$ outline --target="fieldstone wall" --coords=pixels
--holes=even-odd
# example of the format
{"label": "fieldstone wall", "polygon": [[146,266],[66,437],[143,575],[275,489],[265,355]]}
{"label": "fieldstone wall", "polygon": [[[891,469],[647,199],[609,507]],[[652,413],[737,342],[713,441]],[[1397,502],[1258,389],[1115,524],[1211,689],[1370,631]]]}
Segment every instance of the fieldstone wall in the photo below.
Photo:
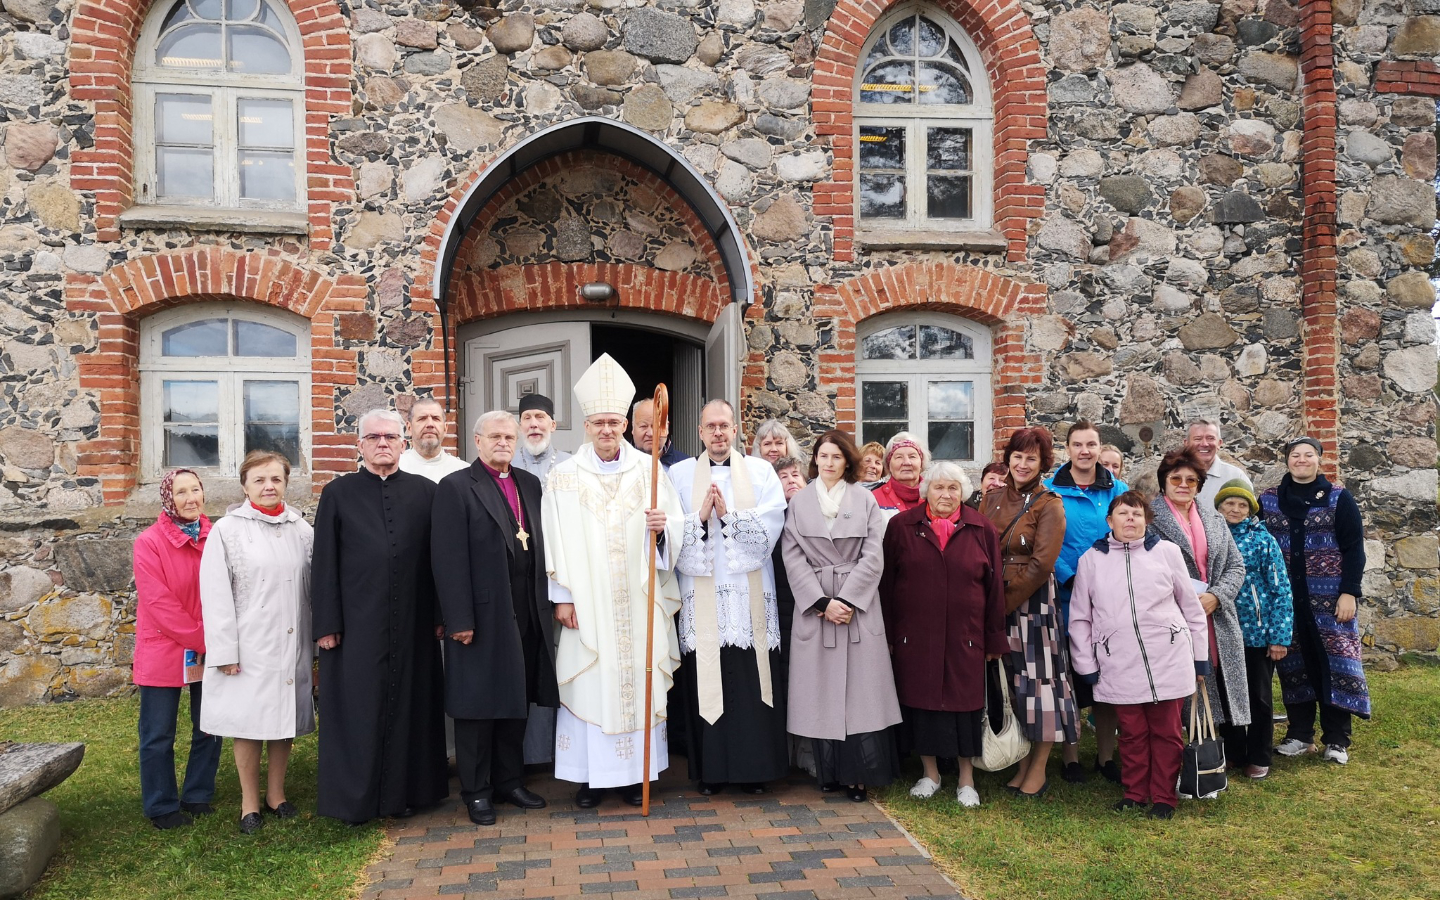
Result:
{"label": "fieldstone wall", "polygon": [[[1299,60],[1321,35],[1305,32],[1299,7],[1281,0],[938,3],[958,20],[1030,32],[1045,73],[1046,105],[1025,148],[1025,180],[1007,190],[1036,198],[1023,249],[869,250],[855,246],[855,216],[832,202],[836,172],[853,172],[853,140],[815,123],[849,87],[817,74],[817,58],[880,10],[848,0],[505,0],[490,6],[441,0],[293,0],[298,16],[341,16],[350,28],[306,50],[349,78],[319,93],[350,98],[348,110],[327,112],[329,159],[310,159],[327,187],[311,195],[312,237],[126,228],[96,215],[124,192],[72,161],[95,147],[97,116],[117,111],[67,74],[72,29],[99,21],[75,0],[0,0],[0,544],[0,705],[93,695],[121,688],[134,637],[127,544],[153,511],[102,491],[102,480],[135,465],[119,436],[137,425],[133,370],[80,371],[96,349],[133,354],[134,315],[96,305],[122,264],[142,280],[172,256],[202,248],[283,261],[297,272],[285,290],[307,292],[315,272],[355,293],[342,308],[285,297],[323,335],[329,400],[316,403],[332,435],[316,444],[314,484],[354,464],[348,429],[359,412],[415,390],[443,390],[435,304],[428,292],[443,224],[486,163],[536,129],[593,114],[641,128],[683,155],[727,202],[747,241],[761,293],[747,313],[746,419],[780,416],[801,436],[854,423],[854,330],[859,316],[904,305],[947,311],[991,324],[997,341],[996,389],[1022,418],[1064,431],[1079,416],[1098,421],[1141,471],[1199,414],[1223,420],[1227,450],[1266,487],[1283,473],[1277,448],[1327,408],[1339,406],[1337,471],[1367,512],[1371,553],[1361,620],[1375,649],[1434,651],[1440,642],[1440,581],[1437,576],[1433,291],[1423,271],[1434,255],[1435,97],[1375,89],[1378,65],[1431,60],[1440,49],[1440,8],[1431,0],[1336,0],[1332,29],[1338,127],[1329,141],[1339,196],[1306,195],[1317,137],[1307,142]],[[498,272],[591,272],[614,266],[723,300],[709,238],[629,173],[627,162],[591,154],[569,170],[535,179],[475,222],[451,285],[470,290]],[[1302,223],[1308,203],[1336,205],[1336,323],[1342,350],[1327,385],[1302,308]],[[529,302],[520,277],[489,300],[458,303],[464,316],[490,315]],[[182,275],[148,280],[155,308],[197,298]]]}

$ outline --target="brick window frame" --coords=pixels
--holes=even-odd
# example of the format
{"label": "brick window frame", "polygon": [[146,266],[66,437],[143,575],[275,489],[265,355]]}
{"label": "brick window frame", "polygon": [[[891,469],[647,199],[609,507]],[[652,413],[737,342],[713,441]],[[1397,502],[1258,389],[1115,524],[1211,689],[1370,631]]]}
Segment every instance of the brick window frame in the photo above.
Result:
{"label": "brick window frame", "polygon": [[813,313],[816,318],[833,318],[835,325],[834,347],[820,352],[818,377],[821,384],[834,384],[837,426],[854,432],[858,425],[856,386],[857,333],[859,324],[875,316],[905,310],[931,310],[948,313],[991,328],[992,436],[991,447],[998,453],[1013,430],[1026,425],[1026,394],[1044,381],[1044,363],[1040,355],[1025,348],[1025,319],[1046,312],[1047,293],[1043,284],[1022,282],[975,266],[937,261],[907,263],[876,270],[835,285],[817,286]]}
{"label": "brick window frame", "polygon": [[[1027,182],[1026,166],[1029,141],[1045,139],[1047,114],[1046,76],[1039,43],[1018,0],[935,0],[928,4],[948,15],[971,37],[980,52],[991,87],[994,114],[992,195],[994,229],[1003,236],[1004,250],[1009,261],[1024,261],[1028,244],[1027,221],[1044,216],[1044,186]],[[854,83],[860,53],[875,25],[895,3],[872,0],[841,0],[828,20],[822,44],[814,65],[813,113],[817,135],[829,140],[834,155],[833,180],[814,185],[814,215],[831,218],[834,230],[834,258],[841,263],[854,261],[856,252]]]}
{"label": "brick window frame", "polygon": [[355,435],[339,432],[336,424],[337,392],[356,382],[359,354],[338,337],[336,318],[366,313],[369,288],[362,275],[342,275],[337,278],[289,262],[278,252],[245,252],[210,245],[173,253],[138,256],[97,276],[67,276],[66,303],[69,312],[93,316],[98,326],[97,348],[76,358],[81,389],[95,392],[102,413],[97,436],[77,446],[77,476],[98,478],[106,505],[123,504],[140,481],[141,397],[139,350],[141,320],[158,311],[197,301],[248,301],[284,309],[309,320],[311,375],[311,439],[310,476],[315,493],[331,478],[355,469]]}
{"label": "brick window frame", "polygon": [[[94,195],[96,239],[111,242],[121,238],[120,215],[135,202],[134,112],[131,79],[135,49],[153,0],[81,0],[72,18],[70,56],[71,97],[95,104],[95,137],[93,147],[74,151],[71,168],[71,188]],[[308,187],[305,205],[311,249],[326,250],[333,240],[332,204],[354,200],[355,189],[352,169],[335,161],[330,146],[330,118],[351,113],[352,48],[348,20],[333,0],[283,0],[299,28],[304,65],[304,155]],[[246,230],[232,225],[216,226],[217,231]]]}

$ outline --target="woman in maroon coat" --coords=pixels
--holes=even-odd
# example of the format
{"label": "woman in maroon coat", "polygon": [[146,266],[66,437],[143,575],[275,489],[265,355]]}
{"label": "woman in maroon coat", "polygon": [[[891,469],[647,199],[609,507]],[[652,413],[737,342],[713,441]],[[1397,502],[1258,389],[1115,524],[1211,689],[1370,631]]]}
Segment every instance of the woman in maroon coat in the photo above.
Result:
{"label": "woman in maroon coat", "polygon": [[986,701],[985,662],[1001,658],[1008,648],[1000,550],[997,532],[988,519],[963,503],[971,489],[959,465],[939,461],[927,471],[919,489],[923,504],[897,515],[889,522],[883,545],[885,566],[879,590],[891,646],[897,693],[911,731],[913,748],[921,757],[925,773],[910,791],[912,796],[927,800],[941,787],[936,757],[959,758],[958,802],[965,807],[978,807],[971,758],[981,754]]}

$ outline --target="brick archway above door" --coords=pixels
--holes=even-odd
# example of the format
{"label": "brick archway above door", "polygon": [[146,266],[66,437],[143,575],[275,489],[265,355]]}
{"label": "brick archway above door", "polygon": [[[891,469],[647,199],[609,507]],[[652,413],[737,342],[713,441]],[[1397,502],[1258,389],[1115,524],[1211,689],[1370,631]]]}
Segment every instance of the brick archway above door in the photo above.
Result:
{"label": "brick archway above door", "polygon": [[871,317],[896,311],[926,309],[960,316],[992,327],[993,428],[996,447],[1003,445],[1003,436],[1026,423],[1026,392],[1043,381],[1043,361],[1039,354],[1026,350],[1024,339],[1026,318],[1046,312],[1046,290],[1043,284],[1026,282],[977,267],[944,262],[915,262],[877,269],[841,283],[817,288],[814,309],[815,317],[832,317],[836,323],[835,352],[821,355],[819,378],[836,385],[836,423],[853,431],[857,425],[855,382],[858,325]]}

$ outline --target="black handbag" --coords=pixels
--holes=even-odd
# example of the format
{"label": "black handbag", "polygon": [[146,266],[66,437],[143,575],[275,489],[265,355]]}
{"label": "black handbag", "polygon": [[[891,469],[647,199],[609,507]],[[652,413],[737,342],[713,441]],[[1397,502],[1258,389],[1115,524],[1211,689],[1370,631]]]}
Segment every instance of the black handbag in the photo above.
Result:
{"label": "black handbag", "polygon": [[[1189,738],[1183,752],[1178,792],[1183,799],[1214,799],[1228,787],[1228,780],[1224,745],[1218,734],[1214,721],[1207,689],[1202,684],[1191,704]],[[1202,702],[1204,707],[1203,719],[1199,714]]]}

